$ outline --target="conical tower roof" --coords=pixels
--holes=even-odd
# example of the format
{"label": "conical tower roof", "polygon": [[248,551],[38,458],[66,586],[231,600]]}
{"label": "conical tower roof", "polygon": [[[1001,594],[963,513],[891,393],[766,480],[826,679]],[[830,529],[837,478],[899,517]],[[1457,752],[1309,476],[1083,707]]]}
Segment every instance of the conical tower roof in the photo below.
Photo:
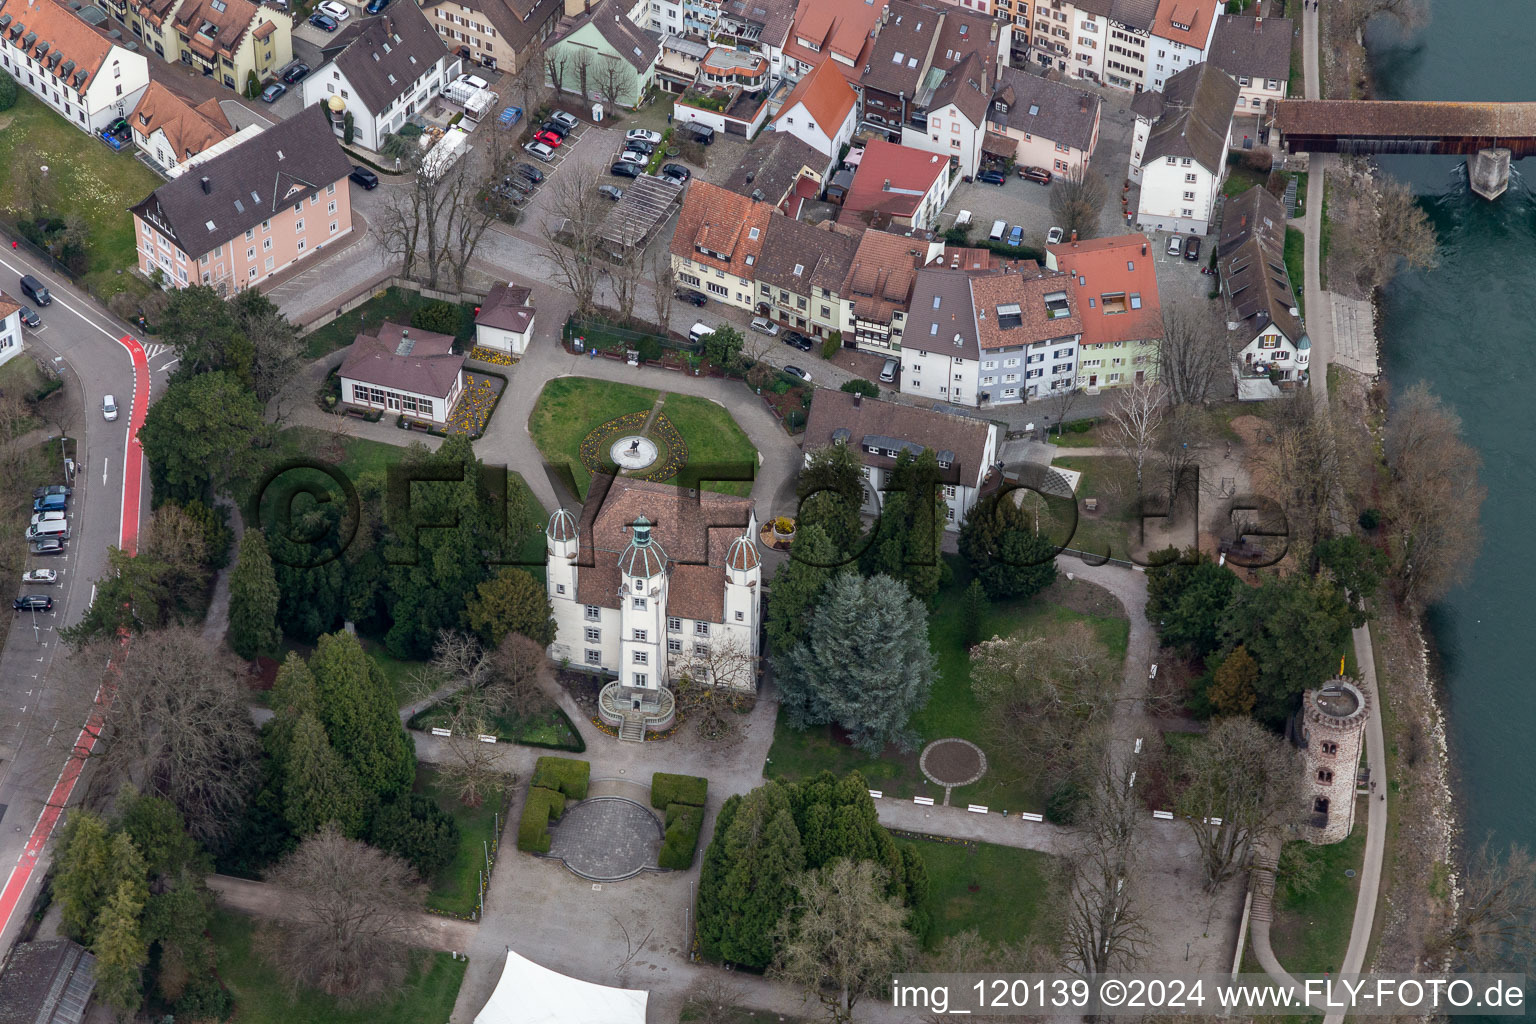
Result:
{"label": "conical tower roof", "polygon": [[575,540],[578,534],[577,520],[572,512],[564,507],[560,507],[550,517],[546,531],[547,538],[552,542],[563,542]]}
{"label": "conical tower roof", "polygon": [[650,579],[665,572],[667,557],[659,542],[651,536],[651,523],[643,514],[633,523],[631,540],[620,557],[618,564],[622,572],[627,576]]}
{"label": "conical tower roof", "polygon": [[733,541],[727,551],[726,565],[730,570],[745,571],[757,568],[760,564],[759,556],[755,545],[748,535],[744,534]]}

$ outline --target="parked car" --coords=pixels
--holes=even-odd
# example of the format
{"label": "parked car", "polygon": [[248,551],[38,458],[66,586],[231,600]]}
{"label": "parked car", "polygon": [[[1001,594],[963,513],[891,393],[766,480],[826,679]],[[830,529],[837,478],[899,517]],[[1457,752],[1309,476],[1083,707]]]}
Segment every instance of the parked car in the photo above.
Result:
{"label": "parked car", "polygon": [[113,395],[108,394],[104,396],[102,404],[102,413],[105,421],[109,422],[117,420],[118,415],[118,408]]}
{"label": "parked car", "polygon": [[33,493],[34,500],[56,496],[62,498],[66,498],[72,495],[72,488],[61,484],[56,485],[49,485],[36,488]]}
{"label": "parked car", "polygon": [[642,172],[642,166],[632,162],[619,161],[612,164],[610,168],[610,174],[617,176],[631,178],[637,178]]}
{"label": "parked car", "polygon": [[676,293],[676,298],[697,307],[702,307],[706,305],[708,300],[706,296],[701,293],[690,290],[681,290]]}
{"label": "parked car", "polygon": [[42,321],[39,315],[29,307],[23,306],[19,312],[20,319],[25,326],[36,329],[41,326]]}
{"label": "parked car", "polygon": [[519,163],[515,165],[514,170],[520,176],[535,184],[543,183],[545,177],[544,173],[531,165],[524,163]]}
{"label": "parked car", "polygon": [[13,610],[34,610],[51,611],[53,606],[52,597],[45,595],[24,595],[13,599]]}
{"label": "parked car", "polygon": [[32,554],[39,555],[60,555],[64,553],[64,542],[56,537],[42,537],[30,541],[29,549]]}
{"label": "parked car", "polygon": [[617,158],[618,162],[632,164],[639,168],[643,169],[648,160],[644,155],[636,153],[632,151],[627,150],[620,153]]}
{"label": "parked car", "polygon": [[1023,232],[1023,226],[1015,225],[1011,228],[1007,241],[1010,246],[1018,246],[1022,244]]}
{"label": "parked car", "polygon": [[487,80],[475,75],[467,73],[460,74],[456,80],[462,82],[476,89],[485,89],[489,87]]}
{"label": "parked car", "polygon": [[549,120],[541,124],[540,131],[549,133],[555,135],[563,141],[571,131],[561,123]]}
{"label": "parked car", "polygon": [[977,174],[975,180],[978,182],[992,184],[1000,186],[1004,185],[1006,181],[1006,177],[1002,172],[994,170],[986,170]]}
{"label": "parked car", "polygon": [[365,8],[366,13],[373,15],[379,14],[388,4],[391,0],[370,0]]}
{"label": "parked car", "polygon": [[809,373],[803,369],[793,365],[787,365],[783,367],[783,372],[791,376],[797,377],[804,381],[811,382],[811,377]]}
{"label": "parked car", "polygon": [[556,149],[563,143],[563,137],[552,132],[541,130],[534,134],[534,140],[548,146],[552,149]]}
{"label": "parked car", "polygon": [[632,129],[626,132],[626,141],[631,141],[636,140],[648,142],[654,145],[659,145],[662,141],[662,134],[658,132],[644,129]]}
{"label": "parked car", "polygon": [[1048,244],[1053,245],[1061,243],[1064,238],[1064,232],[1062,227],[1054,226],[1049,229],[1046,240]]}
{"label": "parked car", "polygon": [[623,198],[624,192],[622,188],[609,184],[605,184],[598,186],[599,194],[613,201],[617,201]]}
{"label": "parked car", "polygon": [[1169,237],[1166,249],[1167,256],[1179,257],[1182,253],[1183,241],[1182,236],[1176,234]]}
{"label": "parked car", "polygon": [[60,510],[67,507],[67,498],[63,495],[49,495],[42,498],[35,499],[33,503],[33,511]]}
{"label": "parked car", "polygon": [[262,101],[269,104],[274,102],[287,92],[287,86],[279,82],[275,82],[266,86],[261,92],[260,97]]}
{"label": "parked car", "polygon": [[286,84],[296,84],[310,73],[311,69],[308,65],[302,62],[295,62],[283,71],[280,77],[282,82]]}
{"label": "parked car", "polygon": [[348,20],[351,13],[349,8],[336,0],[322,0],[315,8],[318,12],[332,18],[338,23]]}
{"label": "parked car", "polygon": [[29,525],[36,526],[43,522],[52,521],[61,521],[67,518],[67,513],[63,510],[38,511],[33,514]]}
{"label": "parked car", "polygon": [[45,307],[51,304],[52,299],[47,287],[31,275],[23,275],[19,282],[22,292],[39,307]]}
{"label": "parked car", "polygon": [[560,123],[566,126],[568,130],[573,130],[578,127],[579,123],[578,119],[573,115],[562,110],[555,110],[549,115],[549,119]]}
{"label": "parked car", "polygon": [[1185,241],[1184,252],[1184,259],[1191,261],[1198,261],[1200,255],[1201,245],[1201,240],[1199,236],[1192,235]]}
{"label": "parked car", "polygon": [[805,352],[811,352],[815,347],[812,339],[800,332],[792,331],[785,331],[783,339],[784,343]]}
{"label": "parked car", "polygon": [[30,584],[55,584],[58,578],[56,570],[48,569],[34,569],[23,573],[22,582]]}
{"label": "parked car", "polygon": [[678,183],[686,183],[691,177],[691,171],[684,166],[676,163],[666,163],[661,168],[663,176]]}
{"label": "parked car", "polygon": [[371,190],[377,187],[379,183],[379,178],[373,171],[361,166],[354,166],[349,176],[350,180],[356,183],[366,190]]}
{"label": "parked car", "polygon": [[1043,168],[1030,166],[1020,168],[1018,172],[1020,177],[1026,180],[1033,181],[1043,185],[1050,185],[1053,180],[1052,172]]}
{"label": "parked car", "polygon": [[762,317],[757,317],[752,319],[749,327],[754,331],[769,336],[776,336],[780,329],[778,325],[768,318]]}
{"label": "parked car", "polygon": [[548,161],[552,159],[554,155],[554,148],[547,145],[539,141],[535,141],[525,144],[524,150],[540,160]]}
{"label": "parked car", "polygon": [[339,23],[334,19],[322,13],[316,13],[311,15],[308,21],[309,24],[326,32],[335,32],[339,27]]}
{"label": "parked car", "polygon": [[881,372],[879,376],[880,381],[884,383],[893,383],[899,371],[899,361],[894,357],[888,357],[883,364]]}
{"label": "parked car", "polygon": [[650,143],[643,140],[627,140],[624,145],[625,151],[637,152],[648,156],[654,153],[656,147]]}

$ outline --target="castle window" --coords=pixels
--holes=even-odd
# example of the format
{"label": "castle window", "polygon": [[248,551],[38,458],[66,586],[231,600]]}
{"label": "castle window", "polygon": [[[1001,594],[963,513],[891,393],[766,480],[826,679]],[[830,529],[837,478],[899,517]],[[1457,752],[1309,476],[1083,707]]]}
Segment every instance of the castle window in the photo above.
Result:
{"label": "castle window", "polygon": [[602,661],[601,652],[595,649],[586,649],[585,654],[585,662],[589,665],[600,666]]}
{"label": "castle window", "polygon": [[1332,784],[1334,777],[1334,773],[1328,769],[1319,769],[1317,773],[1317,782],[1324,784]]}
{"label": "castle window", "polygon": [[632,599],[632,609],[638,611],[645,611],[647,608],[647,598],[638,596]]}
{"label": "castle window", "polygon": [[556,591],[557,595],[566,595],[566,586],[563,584],[556,584]]}
{"label": "castle window", "polygon": [[695,635],[706,637],[710,635],[710,623],[706,621],[697,621],[695,624]]}
{"label": "castle window", "polygon": [[1329,799],[1325,797],[1317,797],[1314,802],[1314,812],[1327,815],[1329,808]]}
{"label": "castle window", "polygon": [[1335,755],[1339,752],[1337,742],[1325,741],[1320,744],[1322,753],[1329,755]]}
{"label": "castle window", "polygon": [[632,638],[634,642],[648,642],[648,631],[645,629],[633,629]]}
{"label": "castle window", "polygon": [[678,617],[673,617],[669,616],[667,619],[667,628],[668,632],[681,632],[682,628],[682,620]]}
{"label": "castle window", "polygon": [[595,643],[600,642],[601,636],[600,629],[595,627],[587,627],[585,630],[585,639],[589,642]]}
{"label": "castle window", "polygon": [[585,616],[588,621],[598,621],[600,618],[600,607],[592,605],[585,605]]}

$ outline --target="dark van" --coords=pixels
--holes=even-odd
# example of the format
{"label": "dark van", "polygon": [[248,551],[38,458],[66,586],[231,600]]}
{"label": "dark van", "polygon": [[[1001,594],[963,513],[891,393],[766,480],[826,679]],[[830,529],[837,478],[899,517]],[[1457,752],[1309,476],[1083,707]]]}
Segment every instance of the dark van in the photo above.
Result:
{"label": "dark van", "polygon": [[28,297],[39,307],[51,304],[51,296],[47,288],[40,282],[29,274],[20,278],[20,287],[23,293]]}

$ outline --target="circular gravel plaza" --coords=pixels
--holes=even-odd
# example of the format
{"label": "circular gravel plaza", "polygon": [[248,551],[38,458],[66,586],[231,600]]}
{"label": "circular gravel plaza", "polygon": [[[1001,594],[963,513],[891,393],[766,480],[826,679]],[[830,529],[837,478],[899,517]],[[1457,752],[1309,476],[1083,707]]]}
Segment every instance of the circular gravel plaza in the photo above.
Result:
{"label": "circular gravel plaza", "polygon": [[987,767],[985,754],[977,745],[968,740],[957,738],[947,738],[934,741],[926,746],[920,755],[920,767],[926,777],[936,784],[947,787],[958,787],[978,781],[985,774]]}
{"label": "circular gravel plaza", "polygon": [[656,444],[648,438],[637,435],[619,437],[609,446],[609,459],[617,466],[626,471],[633,472],[645,469],[655,463],[658,457],[658,449]]}
{"label": "circular gravel plaza", "polygon": [[663,835],[661,824],[648,807],[623,797],[591,797],[572,806],[557,823],[551,826],[551,845],[549,856],[561,860],[569,870],[581,877],[594,881],[616,881],[631,877],[656,864]]}

